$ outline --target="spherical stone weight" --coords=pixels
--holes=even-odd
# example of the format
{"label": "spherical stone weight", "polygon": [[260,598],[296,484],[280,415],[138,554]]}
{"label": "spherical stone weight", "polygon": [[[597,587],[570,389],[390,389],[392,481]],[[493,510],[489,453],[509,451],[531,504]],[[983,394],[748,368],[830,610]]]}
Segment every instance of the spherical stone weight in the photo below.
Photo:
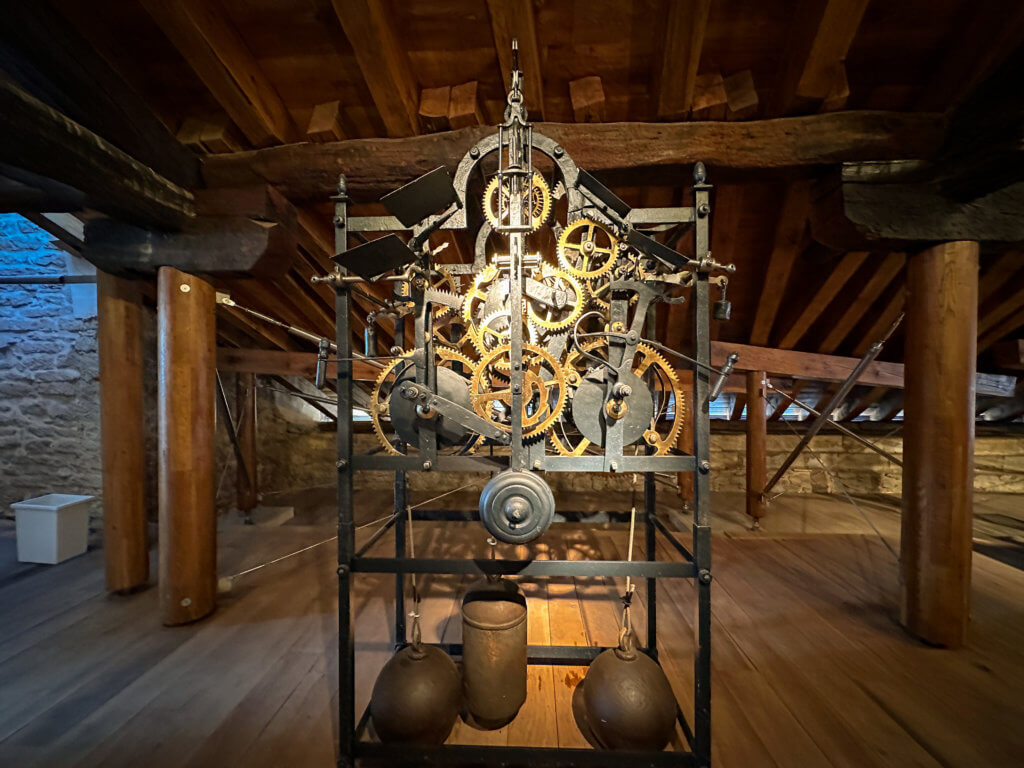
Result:
{"label": "spherical stone weight", "polygon": [[588,725],[596,738],[603,747],[613,750],[656,751],[664,749],[674,733],[677,705],[669,683],[660,666],[647,655],[639,651],[614,648],[603,652],[590,664],[583,685],[583,703]]}
{"label": "spherical stone weight", "polygon": [[549,485],[538,475],[531,472],[508,469],[494,476],[483,489],[479,503],[480,518],[486,529],[496,538],[503,542],[518,544],[529,542],[543,534],[551,524],[555,509],[554,497]]}
{"label": "spherical stone weight", "polygon": [[382,742],[427,745],[442,744],[448,736],[459,714],[462,703],[462,685],[460,675],[454,661],[438,647],[424,645],[409,645],[399,651],[385,664],[377,678],[371,695],[370,710],[375,731]]}

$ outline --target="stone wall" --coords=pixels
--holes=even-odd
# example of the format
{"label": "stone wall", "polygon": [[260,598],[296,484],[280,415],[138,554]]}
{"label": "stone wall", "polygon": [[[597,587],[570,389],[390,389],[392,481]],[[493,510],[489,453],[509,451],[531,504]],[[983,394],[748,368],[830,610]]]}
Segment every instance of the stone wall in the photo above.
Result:
{"label": "stone wall", "polygon": [[[10,514],[9,503],[53,492],[100,495],[102,486],[99,445],[98,363],[96,335],[95,285],[50,285],[0,285],[0,514]],[[53,238],[17,214],[0,214],[0,274],[7,276],[59,275],[81,270],[81,264],[51,242]]]}

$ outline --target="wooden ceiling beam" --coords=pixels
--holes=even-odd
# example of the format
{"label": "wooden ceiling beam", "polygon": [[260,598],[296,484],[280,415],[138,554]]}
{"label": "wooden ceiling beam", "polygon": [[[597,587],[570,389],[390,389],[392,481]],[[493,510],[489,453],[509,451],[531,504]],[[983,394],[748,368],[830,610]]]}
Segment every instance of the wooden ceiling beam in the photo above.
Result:
{"label": "wooden ceiling beam", "polygon": [[692,107],[708,18],[710,10],[711,0],[688,0],[684,2],[670,2],[668,17],[665,25],[661,57],[657,65],[655,92],[657,96],[655,114],[660,120],[680,120],[688,118]]}
{"label": "wooden ceiling beam", "polygon": [[[539,123],[534,129],[562,145],[580,167],[593,171],[622,171],[648,174],[659,168],[673,172],[702,160],[714,172],[716,168],[786,170],[848,161],[927,157],[940,146],[944,135],[944,120],[940,115],[851,111],[774,120],[741,122],[643,123]],[[298,144],[203,158],[203,177],[209,187],[243,187],[270,182],[295,202],[327,200],[335,191],[339,169],[345,169],[350,192],[379,195],[442,165],[452,171],[472,145],[495,130],[482,126],[402,139],[358,139],[320,144]]]}
{"label": "wooden ceiling beam", "polygon": [[803,246],[806,227],[809,188],[807,181],[792,182],[787,188],[778,219],[774,239],[750,336],[751,344],[757,346],[766,344],[771,337],[774,324],[793,266]]}
{"label": "wooden ceiling beam", "polygon": [[1007,284],[1014,273],[1024,265],[1024,252],[1014,249],[1003,252],[995,262],[985,272],[979,279],[978,294],[979,308],[1001,287]]}
{"label": "wooden ceiling beam", "polygon": [[1007,317],[1000,323],[996,325],[984,334],[979,336],[977,350],[979,354],[984,351],[1009,334],[1024,326],[1024,307],[1018,307],[1017,311]]}
{"label": "wooden ceiling beam", "polygon": [[[739,356],[735,366],[736,372],[753,370],[800,380],[842,383],[860,362],[860,358],[803,352],[717,341],[711,344],[711,365],[717,367],[723,365],[730,354],[735,353]],[[900,363],[876,361],[868,365],[858,380],[859,385],[903,388],[904,368]],[[976,392],[983,395],[1004,396],[1013,395],[1016,377],[990,374],[976,374]]]}
{"label": "wooden ceiling beam", "polygon": [[785,43],[785,58],[776,87],[767,106],[767,114],[771,117],[785,116],[797,111],[816,111],[834,91],[837,76],[855,37],[869,0],[803,0],[794,15],[790,37]]}
{"label": "wooden ceiling beam", "polygon": [[142,0],[146,10],[251,143],[257,147],[300,140],[301,135],[282,99],[234,27],[218,0]]}
{"label": "wooden ceiling beam", "polygon": [[0,73],[0,160],[25,171],[48,178],[84,193],[88,207],[137,223],[172,228],[194,217],[193,194],[159,174],[104,139],[28,93],[9,78]]}
{"label": "wooden ceiling beam", "polygon": [[361,72],[389,136],[393,138],[413,136],[419,134],[418,107],[418,85],[408,61],[407,55],[392,26],[390,14],[382,0],[332,0],[336,15],[353,50]]}
{"label": "wooden ceiling beam", "polygon": [[[217,368],[225,372],[244,372],[268,375],[311,377],[315,375],[317,354],[312,352],[283,351],[256,349],[235,349],[217,348]],[[353,364],[354,379],[361,381],[374,381],[380,372],[380,368],[368,362],[356,360]],[[336,363],[332,361],[328,363],[328,378],[334,378],[336,374]]]}
{"label": "wooden ceiling beam", "polygon": [[804,335],[817,320],[863,263],[868,256],[867,252],[854,252],[845,254],[804,308],[800,315],[777,344],[778,348],[791,349],[796,346]]}
{"label": "wooden ceiling beam", "polygon": [[4,22],[0,26],[0,67],[29,92],[70,119],[84,126],[173,183],[186,188],[196,187],[199,179],[199,166],[195,157],[181,146],[143,99],[109,64],[90,41],[47,0],[11,3],[4,6]]}
{"label": "wooden ceiling beam", "polygon": [[541,59],[532,0],[487,0],[493,37],[502,77],[503,86],[507,90],[510,85],[513,66],[512,41],[517,40],[520,69],[523,73],[526,105],[530,116],[540,120],[544,120],[544,97]]}
{"label": "wooden ceiling beam", "polygon": [[874,273],[833,326],[819,347],[819,353],[832,354],[860,321],[878,298],[899,274],[903,270],[906,260],[905,255],[901,253],[894,253],[888,255],[877,264],[873,263]]}
{"label": "wooden ceiling beam", "polygon": [[889,391],[888,387],[877,386],[872,388],[867,392],[860,396],[844,416],[844,421],[852,421],[866,410],[880,401]]}

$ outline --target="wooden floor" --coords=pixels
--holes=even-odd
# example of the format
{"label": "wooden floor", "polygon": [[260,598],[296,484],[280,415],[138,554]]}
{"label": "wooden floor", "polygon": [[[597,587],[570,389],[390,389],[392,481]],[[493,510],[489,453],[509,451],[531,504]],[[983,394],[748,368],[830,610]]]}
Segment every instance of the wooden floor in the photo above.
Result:
{"label": "wooden floor", "polygon": [[[336,660],[334,544],[330,541],[238,578],[213,617],[194,626],[166,630],[159,626],[155,590],[118,598],[103,595],[102,552],[94,551],[59,566],[24,573],[0,585],[0,766],[332,766],[335,760]],[[960,652],[927,648],[907,637],[896,624],[896,563],[875,535],[733,532],[715,536],[713,732],[717,766],[1020,766],[1024,735],[1024,572],[976,553],[971,647]],[[530,642],[611,645],[616,635],[618,583],[604,579],[550,580],[528,584]],[[515,721],[499,731],[482,732],[459,723],[451,739],[462,742],[586,746],[572,714],[573,691],[586,670],[572,667],[535,667],[530,669],[529,698]],[[332,537],[329,525],[288,525],[276,529],[227,526],[220,536],[220,572],[223,577]],[[376,672],[389,655],[391,600],[389,577],[359,577],[356,601],[359,707],[365,705]],[[688,582],[663,587],[659,600],[663,664],[690,716],[693,592]],[[623,556],[626,526],[560,524],[534,550],[538,557]],[[421,581],[425,639],[456,640],[461,633],[455,602],[467,583],[457,576]],[[479,556],[486,546],[477,524],[417,525],[417,553]]]}

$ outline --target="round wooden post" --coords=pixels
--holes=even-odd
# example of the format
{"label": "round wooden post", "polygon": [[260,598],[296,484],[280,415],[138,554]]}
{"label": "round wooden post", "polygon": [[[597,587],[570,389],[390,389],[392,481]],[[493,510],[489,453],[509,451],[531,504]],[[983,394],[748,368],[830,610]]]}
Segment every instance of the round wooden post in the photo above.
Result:
{"label": "round wooden post", "polygon": [[141,335],[142,311],[139,295],[131,282],[99,271],[97,275],[98,343],[99,352],[101,440],[103,482],[104,542],[106,588],[113,592],[130,591],[146,584],[149,578],[149,564],[145,499],[145,437],[143,371],[143,347]]}
{"label": "round wooden post", "polygon": [[901,556],[903,582],[902,619],[908,630],[929,644],[955,648],[966,643],[969,610],[972,539],[972,511],[978,269],[978,243],[969,242],[943,243],[913,256],[908,260],[905,364],[904,449]]}
{"label": "round wooden post", "polygon": [[215,608],[216,580],[216,526],[214,497],[215,365],[215,289],[205,281],[169,267],[161,267],[158,274],[159,454],[159,589],[162,620],[167,626],[190,622],[208,615]]}
{"label": "round wooden post", "polygon": [[238,462],[236,474],[236,502],[239,510],[249,512],[258,505],[258,489],[256,431],[256,389],[255,374],[242,372],[236,376],[236,419],[239,447],[244,463]]}
{"label": "round wooden post", "polygon": [[748,371],[746,375],[747,401],[746,462],[746,512],[756,523],[765,513],[765,504],[762,492],[767,482],[766,451],[767,423],[765,393],[765,373],[761,371]]}

